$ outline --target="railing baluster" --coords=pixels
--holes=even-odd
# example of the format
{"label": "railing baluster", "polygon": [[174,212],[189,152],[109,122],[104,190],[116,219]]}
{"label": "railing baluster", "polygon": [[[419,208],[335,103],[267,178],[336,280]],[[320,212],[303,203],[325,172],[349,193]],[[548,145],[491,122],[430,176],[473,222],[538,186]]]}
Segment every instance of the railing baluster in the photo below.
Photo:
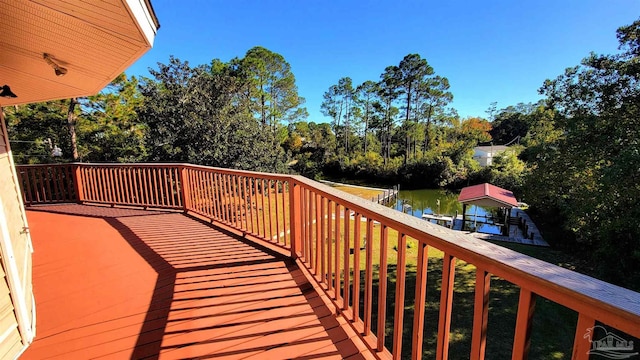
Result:
{"label": "railing baluster", "polygon": [[448,360],[449,341],[452,309],[453,292],[455,273],[455,268],[456,258],[445,252],[443,258],[441,291],[438,330],[438,334],[436,356],[436,360]]}
{"label": "railing baluster", "polygon": [[244,211],[245,216],[244,217],[245,223],[244,227],[245,231],[250,233],[249,226],[250,220],[250,214],[248,204],[247,181],[247,177],[243,176],[242,178],[241,176],[241,190],[242,194],[241,198],[242,204],[242,208]]}
{"label": "railing baluster", "polygon": [[162,169],[156,167],[152,167],[151,170],[153,174],[155,182],[155,187],[157,190],[157,196],[156,201],[154,205],[157,206],[164,206],[166,188],[165,190],[165,181],[163,174]]}
{"label": "railing baluster", "polygon": [[233,183],[231,174],[226,176],[227,180],[228,190],[227,190],[229,205],[228,203],[228,208],[230,220],[230,224],[235,224],[235,226],[237,226],[238,216],[237,218],[237,213],[235,205],[235,194],[233,191]]}
{"label": "railing baluster", "polygon": [[64,180],[63,186],[65,193],[65,202],[75,201],[78,193],[75,188],[74,173],[74,169],[73,165],[67,165],[61,169],[63,176],[63,182]]}
{"label": "railing baluster", "polygon": [[112,206],[121,201],[120,198],[120,194],[118,186],[116,179],[117,175],[117,169],[110,166],[109,170],[110,182],[112,186],[112,192],[113,198],[112,196],[111,204]]}
{"label": "railing baluster", "polygon": [[[586,338],[585,335],[588,331],[588,329],[592,329],[595,325],[595,320],[591,317],[583,313],[579,313],[575,333],[572,355],[572,360],[589,360],[589,353],[591,345],[590,339]],[[592,337],[596,334],[591,334]]]}
{"label": "railing baluster", "polygon": [[275,241],[278,245],[280,242],[280,233],[281,235],[280,229],[281,231],[280,222],[280,213],[278,204],[279,204],[278,198],[280,193],[279,188],[281,184],[279,181],[275,181],[275,190],[274,188],[275,196],[274,200],[275,204],[275,208],[276,218],[275,216],[276,224],[276,241]]}
{"label": "railing baluster", "polygon": [[352,314],[352,318],[355,323],[359,318],[359,312],[360,306],[359,302],[360,296],[360,250],[361,222],[361,214],[356,213],[354,217],[354,231],[353,250],[354,256],[352,294]]}
{"label": "railing baluster", "polygon": [[118,168],[111,168],[112,179],[113,183],[114,191],[114,200],[112,205],[115,205],[117,203],[123,203],[123,194],[122,187],[119,180],[120,173],[120,169]]}
{"label": "railing baluster", "polygon": [[[97,177],[96,178],[97,183],[96,186],[102,190],[100,194],[100,199],[96,200],[101,202],[108,203],[109,195],[108,197],[109,189],[108,191],[109,187],[108,181],[106,178],[106,170],[108,169],[100,167],[102,168],[96,168]],[[99,184],[101,184],[104,186],[99,186]]]}
{"label": "railing baluster", "polygon": [[111,196],[110,203],[112,206],[119,202],[119,193],[117,185],[115,178],[116,178],[116,169],[112,167],[109,167],[108,170],[109,182],[111,190]]}
{"label": "railing baluster", "polygon": [[167,168],[163,171],[165,171],[165,175],[166,177],[165,181],[166,185],[166,200],[167,206],[172,207],[176,207],[176,205],[174,199],[174,181],[173,172],[174,174],[173,168]]}
{"label": "railing baluster", "polygon": [[155,207],[159,200],[158,187],[156,175],[154,168],[150,167],[146,169],[147,171],[149,182],[150,204],[148,204],[152,207]]}
{"label": "railing baluster", "polygon": [[326,268],[325,263],[327,258],[326,251],[326,246],[327,242],[325,228],[325,217],[326,213],[325,204],[325,198],[318,195],[319,200],[320,215],[319,219],[320,227],[320,256],[321,260],[320,265],[321,283],[328,282],[328,277],[326,273]]}
{"label": "railing baluster", "polygon": [[[262,218],[263,238],[264,238],[268,240],[267,227],[267,210],[265,206],[265,180],[261,178],[260,183],[260,194],[261,202],[262,214]],[[300,214],[299,209],[296,209],[298,217]],[[297,206],[299,207],[300,205],[298,202]],[[295,249],[298,251],[301,249]],[[299,190],[299,185],[298,187],[298,192]]]}
{"label": "railing baluster", "polygon": [[254,235],[256,235],[255,227],[254,222],[255,219],[254,212],[253,200],[254,196],[252,195],[253,191],[253,177],[248,177],[247,180],[248,184],[247,185],[247,195],[249,211],[250,225],[250,230],[248,231]]}
{"label": "railing baluster", "polygon": [[122,180],[122,176],[123,170],[121,167],[116,167],[115,169],[114,167],[114,172],[116,179],[116,184],[118,196],[118,200],[117,203],[121,204],[125,203],[126,204],[127,203],[126,192],[126,187]]}
{"label": "railing baluster", "polygon": [[196,182],[197,180],[199,198],[198,201],[199,207],[199,212],[205,216],[210,217],[210,210],[209,212],[210,204],[209,190],[208,188],[206,178],[207,180],[207,173],[204,171],[197,171],[197,177]]}
{"label": "railing baluster", "polygon": [[340,204],[337,202],[335,202],[334,220],[335,226],[334,232],[335,242],[334,246],[335,272],[335,284],[334,288],[335,294],[335,298],[336,302],[339,302],[340,298],[341,283],[340,278],[340,269],[341,271],[340,262],[340,243],[341,237],[340,228],[341,230],[340,221]]}
{"label": "railing baluster", "polygon": [[180,184],[181,172],[181,168],[170,168],[169,171],[171,180],[170,183],[170,197],[171,201],[170,202],[173,207],[178,208],[183,208],[183,205],[181,201],[182,197],[182,189]]}
{"label": "railing baluster", "polygon": [[78,200],[82,202],[85,201],[90,201],[92,197],[95,193],[97,191],[93,185],[93,168],[89,167],[78,165],[76,172],[80,174],[81,182],[78,183],[82,186],[82,196]]}
{"label": "railing baluster", "polygon": [[179,196],[179,183],[178,178],[176,174],[176,168],[171,167],[167,169],[169,179],[168,182],[168,190],[169,206],[174,208],[179,207],[176,200],[176,196]]}
{"label": "railing baluster", "polygon": [[51,169],[48,167],[46,167],[44,173],[43,181],[46,186],[45,199],[47,201],[51,201],[53,200],[51,184]]}
{"label": "railing baluster", "polygon": [[[205,197],[206,201],[202,201],[203,205],[203,209],[202,212],[206,214],[212,219],[221,220],[223,219],[221,212],[218,210],[219,200],[219,194],[217,190],[215,174],[210,172],[204,171],[199,171],[201,179],[199,183],[201,190],[202,196]],[[205,211],[206,208],[209,211]]]}
{"label": "railing baluster", "polygon": [[380,263],[379,280],[378,303],[377,335],[377,346],[376,350],[380,352],[384,350],[384,346],[386,329],[386,310],[387,288],[387,267],[388,245],[388,226],[381,224],[380,235]]}
{"label": "railing baluster", "polygon": [[251,210],[252,222],[252,232],[254,236],[259,237],[260,235],[258,211],[257,184],[258,179],[255,177],[251,177],[249,183],[250,206]]}
{"label": "railing baluster", "polygon": [[58,167],[51,167],[51,172],[52,192],[52,201],[55,202],[60,202],[61,200],[61,185],[60,176]]}
{"label": "railing baluster", "polygon": [[514,342],[512,356],[512,360],[527,360],[530,344],[531,330],[532,320],[534,312],[536,299],[536,295],[529,290],[524,288],[520,289],[518,308],[514,338]]}
{"label": "railing baluster", "polygon": [[326,214],[327,218],[327,241],[326,239],[327,245],[327,289],[331,292],[334,279],[333,270],[333,263],[332,265],[333,257],[333,251],[332,244],[334,237],[332,236],[333,228],[332,228],[334,212],[333,211],[333,202],[329,199],[327,199],[327,210]]}
{"label": "railing baluster", "polygon": [[212,203],[211,208],[213,216],[216,220],[221,221],[222,219],[222,215],[220,209],[219,183],[217,178],[216,173],[210,172],[206,172],[207,181],[207,185],[209,188],[209,192],[211,197]]}
{"label": "railing baluster", "polygon": [[192,206],[198,213],[202,215],[206,215],[204,201],[206,201],[202,181],[204,171],[197,169],[191,172],[190,180],[191,184]]}
{"label": "railing baluster", "polygon": [[62,184],[61,184],[63,191],[63,202],[67,202],[74,201],[76,192],[74,189],[74,185],[72,171],[72,165],[67,165],[60,168],[60,171],[62,179]]}
{"label": "railing baluster", "polygon": [[422,349],[424,325],[425,306],[428,263],[428,247],[426,243],[420,241],[418,245],[418,252],[417,267],[415,291],[414,310],[414,317],[412,343],[412,359],[417,360],[422,358]]}
{"label": "railing baluster", "polygon": [[[291,245],[291,256],[294,260],[299,258],[300,251],[302,241],[301,240],[301,186],[290,180],[290,195],[289,199],[291,219],[291,234],[292,238]],[[261,193],[265,191],[263,186]],[[263,215],[264,213],[264,205],[263,207]]]}
{"label": "railing baluster", "polygon": [[149,176],[151,180],[150,183],[152,184],[153,190],[153,199],[151,205],[151,206],[155,207],[160,201],[160,196],[161,192],[158,191],[159,187],[157,172],[155,167],[151,167],[147,169],[149,170]]}
{"label": "railing baluster", "polygon": [[314,217],[316,222],[315,227],[315,242],[314,240],[315,248],[315,272],[317,276],[322,274],[320,267],[321,259],[320,259],[322,251],[321,252],[322,247],[321,214],[321,199],[320,194],[316,193],[314,197],[315,211]]}
{"label": "railing baluster", "polygon": [[174,188],[173,171],[173,167],[161,167],[162,173],[164,178],[163,181],[165,187],[164,196],[164,207],[175,208],[174,197]]}
{"label": "railing baluster", "polygon": [[238,213],[238,203],[237,199],[238,199],[237,185],[236,180],[237,182],[237,177],[233,175],[229,175],[230,185],[230,192],[232,204],[232,213],[234,221],[236,228],[240,228],[241,220],[241,214]]}
{"label": "railing baluster", "polygon": [[135,183],[134,167],[128,167],[126,170],[126,179],[128,186],[129,190],[128,194],[129,198],[129,202],[133,204],[139,205],[139,204],[136,192],[137,186]]}
{"label": "railing baluster", "polygon": [[262,233],[261,234],[260,220],[259,207],[260,209],[259,198],[258,183],[260,179],[256,177],[253,182],[254,187],[253,192],[254,190],[255,207],[255,211],[256,231],[256,235],[259,237],[264,237]]}
{"label": "railing baluster", "polygon": [[308,229],[309,231],[308,220],[308,209],[307,211],[308,203],[308,192],[306,188],[303,188],[302,193],[302,205],[301,212],[302,218],[303,240],[302,238],[303,257],[305,262],[309,262],[309,255],[308,251],[309,247],[308,241],[309,237]]}
{"label": "railing baluster", "polygon": [[473,328],[472,333],[471,356],[470,355],[471,360],[482,360],[485,356],[486,340],[488,317],[490,286],[490,279],[491,275],[487,272],[480,268],[476,268],[475,298],[474,303]]}
{"label": "railing baluster", "polygon": [[24,193],[23,191],[23,196],[25,203],[30,204],[34,202],[33,192],[32,194],[31,178],[29,175],[29,170],[31,170],[27,168],[27,169],[19,171],[18,172],[21,180],[21,184],[25,189]]}
{"label": "railing baluster", "polygon": [[268,216],[267,216],[269,221],[268,224],[269,232],[268,239],[269,241],[273,241],[273,230],[274,226],[273,226],[272,205],[271,194],[272,180],[267,180],[267,197],[268,205],[267,203],[268,212]]}
{"label": "railing baluster", "polygon": [[143,167],[139,169],[138,174],[141,184],[141,191],[140,193],[142,202],[145,207],[149,206],[151,203],[150,180],[147,175],[148,169]]}
{"label": "railing baluster", "polygon": [[58,168],[56,167],[50,167],[50,181],[52,188],[51,197],[51,201],[54,202],[59,202],[60,200],[60,194],[59,196],[60,188],[60,182],[58,176]]}
{"label": "railing baluster", "polygon": [[47,198],[46,183],[46,179],[45,175],[46,173],[46,169],[42,170],[44,171],[40,171],[36,172],[37,186],[38,191],[39,193],[39,197],[38,201],[43,203],[47,202],[48,196]]}
{"label": "railing baluster", "polygon": [[247,227],[247,222],[246,205],[244,201],[244,196],[241,183],[243,182],[242,180],[243,176],[236,175],[236,193],[238,202],[238,206],[237,208],[240,214],[240,228],[246,231]]}
{"label": "railing baluster", "polygon": [[[109,190],[109,184],[107,179],[106,178],[106,170],[108,169],[100,167],[102,168],[96,168],[97,176],[96,180],[97,182],[96,186],[102,189],[100,196],[101,194],[101,199],[97,199],[105,203],[108,203],[109,195],[108,196]],[[99,184],[103,184],[100,187]]]}
{"label": "railing baluster", "polygon": [[221,175],[217,173],[213,173],[212,178],[213,178],[214,188],[213,188],[216,200],[215,205],[217,212],[217,218],[223,222],[227,222],[227,218],[224,210],[223,209],[224,200],[223,191],[223,183],[221,177]]}
{"label": "railing baluster", "polygon": [[314,194],[310,189],[307,192],[307,221],[308,243],[308,263],[310,268],[313,268],[315,251],[314,244],[314,235],[313,218],[314,198],[315,198]]}
{"label": "railing baluster", "polygon": [[209,173],[205,171],[197,171],[197,177],[198,193],[200,197],[199,201],[200,207],[200,212],[206,216],[212,218],[211,210],[212,204],[211,196],[212,190],[208,181]]}
{"label": "railing baluster", "polygon": [[85,195],[86,173],[82,167],[75,165],[69,167],[70,192],[72,199],[81,204],[84,200]]}
{"label": "railing baluster", "polygon": [[400,232],[398,234],[396,280],[395,305],[394,314],[393,341],[393,345],[392,354],[394,359],[401,359],[404,310],[405,287],[406,273],[406,235]]}
{"label": "railing baluster", "polygon": [[180,189],[180,193],[178,196],[179,201],[180,201],[184,211],[193,211],[193,200],[192,196],[193,194],[192,183],[190,179],[191,173],[191,169],[183,166],[179,168],[179,177],[178,177],[180,185],[177,187]]}
{"label": "railing baluster", "polygon": [[126,167],[119,167],[121,173],[120,177],[122,186],[123,186],[123,191],[124,203],[133,204],[134,204],[132,200],[131,193],[131,187],[128,181],[127,175],[129,171],[130,170]]}
{"label": "railing baluster", "polygon": [[346,206],[344,209],[344,244],[343,255],[344,259],[343,290],[343,310],[348,310],[349,306],[350,277],[350,230],[350,212]]}
{"label": "railing baluster", "polygon": [[373,277],[373,242],[374,222],[372,218],[367,218],[366,226],[365,245],[366,257],[364,295],[364,330],[363,335],[368,336],[371,331],[372,301]]}
{"label": "railing baluster", "polygon": [[64,167],[53,167],[52,169],[55,175],[54,178],[56,191],[58,194],[56,197],[56,202],[63,202],[65,201],[67,197],[65,195],[64,178],[62,174],[62,169],[63,171]]}
{"label": "railing baluster", "polygon": [[[285,222],[285,243],[284,241],[285,246],[291,246],[292,241],[291,238],[291,214],[290,216],[291,209],[285,206],[285,210],[282,212],[286,215],[284,216]],[[287,181],[283,183],[286,189],[285,193],[287,198],[291,196],[291,192],[290,181]],[[283,195],[283,208],[286,203],[285,198]]]}

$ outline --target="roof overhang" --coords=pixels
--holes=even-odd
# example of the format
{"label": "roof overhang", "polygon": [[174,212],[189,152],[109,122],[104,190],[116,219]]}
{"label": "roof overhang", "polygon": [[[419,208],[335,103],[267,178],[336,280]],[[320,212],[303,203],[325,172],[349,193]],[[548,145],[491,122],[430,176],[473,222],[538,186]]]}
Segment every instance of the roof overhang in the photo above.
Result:
{"label": "roof overhang", "polygon": [[[152,47],[159,24],[149,1],[145,0],[3,0],[0,4],[0,35],[0,86],[9,85],[16,98],[0,97],[2,106],[92,95],[96,94]],[[56,76],[53,65],[44,60],[45,52],[58,67],[67,69],[65,76]]]}
{"label": "roof overhang", "polygon": [[519,206],[517,200],[512,192],[490,184],[486,183],[467,187],[462,189],[458,199],[458,201],[464,204],[471,204],[488,207],[506,207],[510,208]]}

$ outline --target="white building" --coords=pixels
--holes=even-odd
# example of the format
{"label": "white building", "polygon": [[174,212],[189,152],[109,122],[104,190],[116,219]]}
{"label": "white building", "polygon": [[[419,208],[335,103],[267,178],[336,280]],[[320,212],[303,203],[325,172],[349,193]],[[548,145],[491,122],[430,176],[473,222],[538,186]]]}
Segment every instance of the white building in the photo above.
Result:
{"label": "white building", "polygon": [[492,145],[490,146],[479,146],[474,148],[474,152],[473,159],[479,162],[480,166],[490,166],[492,163],[493,157],[509,149],[509,146],[499,145]]}

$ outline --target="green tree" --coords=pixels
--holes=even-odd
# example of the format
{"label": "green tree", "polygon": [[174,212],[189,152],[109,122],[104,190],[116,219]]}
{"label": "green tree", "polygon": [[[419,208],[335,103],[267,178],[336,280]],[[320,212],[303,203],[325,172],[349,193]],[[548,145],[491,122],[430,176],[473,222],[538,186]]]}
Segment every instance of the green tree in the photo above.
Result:
{"label": "green tree", "polygon": [[278,142],[273,131],[264,131],[254,116],[248,103],[249,99],[241,95],[246,87],[246,79],[240,76],[233,68],[233,64],[223,64],[214,62],[212,66],[201,65],[193,68],[188,63],[172,57],[168,64],[158,64],[158,70],[150,69],[153,79],[143,79],[140,88],[145,100],[138,109],[139,118],[148,126],[146,141],[149,151],[149,159],[153,161],[172,161],[187,162],[205,165],[266,171],[283,171],[283,152],[281,146],[272,146]]}
{"label": "green tree", "polygon": [[418,122],[417,114],[413,113],[415,117],[411,118],[411,113],[412,107],[416,109],[419,107],[413,105],[419,103],[421,95],[425,95],[427,91],[420,91],[420,87],[424,89],[429,81],[428,77],[434,74],[434,69],[427,63],[426,59],[421,58],[419,54],[407,54],[400,62],[394,75],[398,76],[397,83],[399,86],[399,91],[404,94],[405,98],[404,106],[405,112],[403,127],[405,131],[405,141],[404,162],[406,165],[408,157],[411,152],[410,150],[412,135],[417,128],[414,124]]}
{"label": "green tree", "polygon": [[299,96],[294,74],[291,70],[290,64],[279,54],[262,47],[258,46],[247,51],[244,58],[238,61],[240,69],[239,73],[246,77],[247,81],[248,96],[252,101],[252,106],[263,125],[269,124],[275,132],[278,124],[285,120],[292,121],[306,118],[307,114],[306,109],[301,107],[305,99]]}
{"label": "green tree", "polygon": [[544,211],[558,214],[565,219],[564,228],[575,235],[576,241],[591,253],[606,279],[636,288],[640,282],[640,274],[636,269],[640,256],[640,229],[637,225],[640,209],[637,205],[640,198],[640,185],[639,179],[640,159],[640,45],[637,37],[640,32],[640,19],[632,24],[619,28],[617,34],[622,53],[614,55],[591,55],[583,60],[581,65],[566,70],[564,74],[553,80],[547,80],[540,91],[546,96],[548,106],[557,111],[554,121],[563,135],[547,148],[550,153],[538,160],[528,183],[530,201]]}
{"label": "green tree", "polygon": [[378,88],[378,84],[370,80],[368,80],[356,87],[356,100],[357,104],[360,108],[360,115],[364,126],[363,133],[363,152],[366,154],[368,150],[368,138],[371,119],[374,115],[374,108],[373,104],[376,99],[377,94],[379,90]]}
{"label": "green tree", "polygon": [[355,103],[354,98],[356,94],[351,77],[344,77],[339,80],[337,84],[331,86],[323,95],[323,102],[321,105],[321,111],[324,115],[332,118],[332,126],[336,136],[341,138],[344,154],[348,156],[349,150],[349,141],[353,116],[355,109]]}
{"label": "green tree", "polygon": [[136,110],[142,103],[143,99],[140,93],[138,80],[134,77],[128,78],[125,74],[121,74],[97,95],[89,97],[83,104],[85,114],[93,125],[81,134],[81,141],[87,149],[84,160],[91,161],[114,162],[134,162],[143,161],[146,157],[146,148],[144,142],[144,138],[146,131],[145,125],[139,122]]}
{"label": "green tree", "polygon": [[378,85],[378,94],[381,100],[379,103],[374,105],[375,109],[384,115],[380,119],[381,139],[384,163],[386,166],[391,156],[392,130],[394,126],[394,119],[400,110],[393,104],[400,97],[399,85],[399,68],[396,66],[388,66],[381,75],[381,79]]}
{"label": "green tree", "polygon": [[423,151],[426,152],[430,149],[433,141],[433,123],[438,120],[443,120],[447,115],[447,106],[453,99],[453,94],[449,91],[450,85],[447,77],[435,76],[420,84],[418,88],[419,99],[418,108],[418,112],[423,119],[425,124],[424,129],[424,136]]}
{"label": "green tree", "polygon": [[67,120],[68,100],[59,100],[46,102],[29,104],[3,108],[8,126],[8,132],[15,161],[20,164],[39,163],[47,163],[55,161],[52,151],[54,147],[62,148],[62,156],[60,160],[71,161],[71,144],[69,134],[66,128]]}

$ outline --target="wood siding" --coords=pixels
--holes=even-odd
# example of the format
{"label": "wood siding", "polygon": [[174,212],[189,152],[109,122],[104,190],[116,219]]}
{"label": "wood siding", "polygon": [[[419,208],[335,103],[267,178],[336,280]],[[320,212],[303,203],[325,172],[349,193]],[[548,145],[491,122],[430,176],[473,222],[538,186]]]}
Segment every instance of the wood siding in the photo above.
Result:
{"label": "wood siding", "polygon": [[[7,246],[3,246],[0,254],[2,267],[0,282],[0,341],[0,359],[13,359],[22,349],[24,344],[19,329],[17,317],[17,310],[20,305],[27,317],[26,322],[28,328],[32,328],[33,322],[33,298],[31,274],[32,269],[31,244],[27,229],[26,217],[14,168],[3,117],[0,113],[1,126],[0,137],[0,203],[2,207],[0,211],[0,220],[5,223],[0,225],[0,237],[8,236]],[[19,282],[14,284],[9,273],[12,262]],[[12,295],[11,288],[21,290]],[[25,339],[30,339],[31,335],[23,334]],[[15,304],[17,299],[21,304]]]}

